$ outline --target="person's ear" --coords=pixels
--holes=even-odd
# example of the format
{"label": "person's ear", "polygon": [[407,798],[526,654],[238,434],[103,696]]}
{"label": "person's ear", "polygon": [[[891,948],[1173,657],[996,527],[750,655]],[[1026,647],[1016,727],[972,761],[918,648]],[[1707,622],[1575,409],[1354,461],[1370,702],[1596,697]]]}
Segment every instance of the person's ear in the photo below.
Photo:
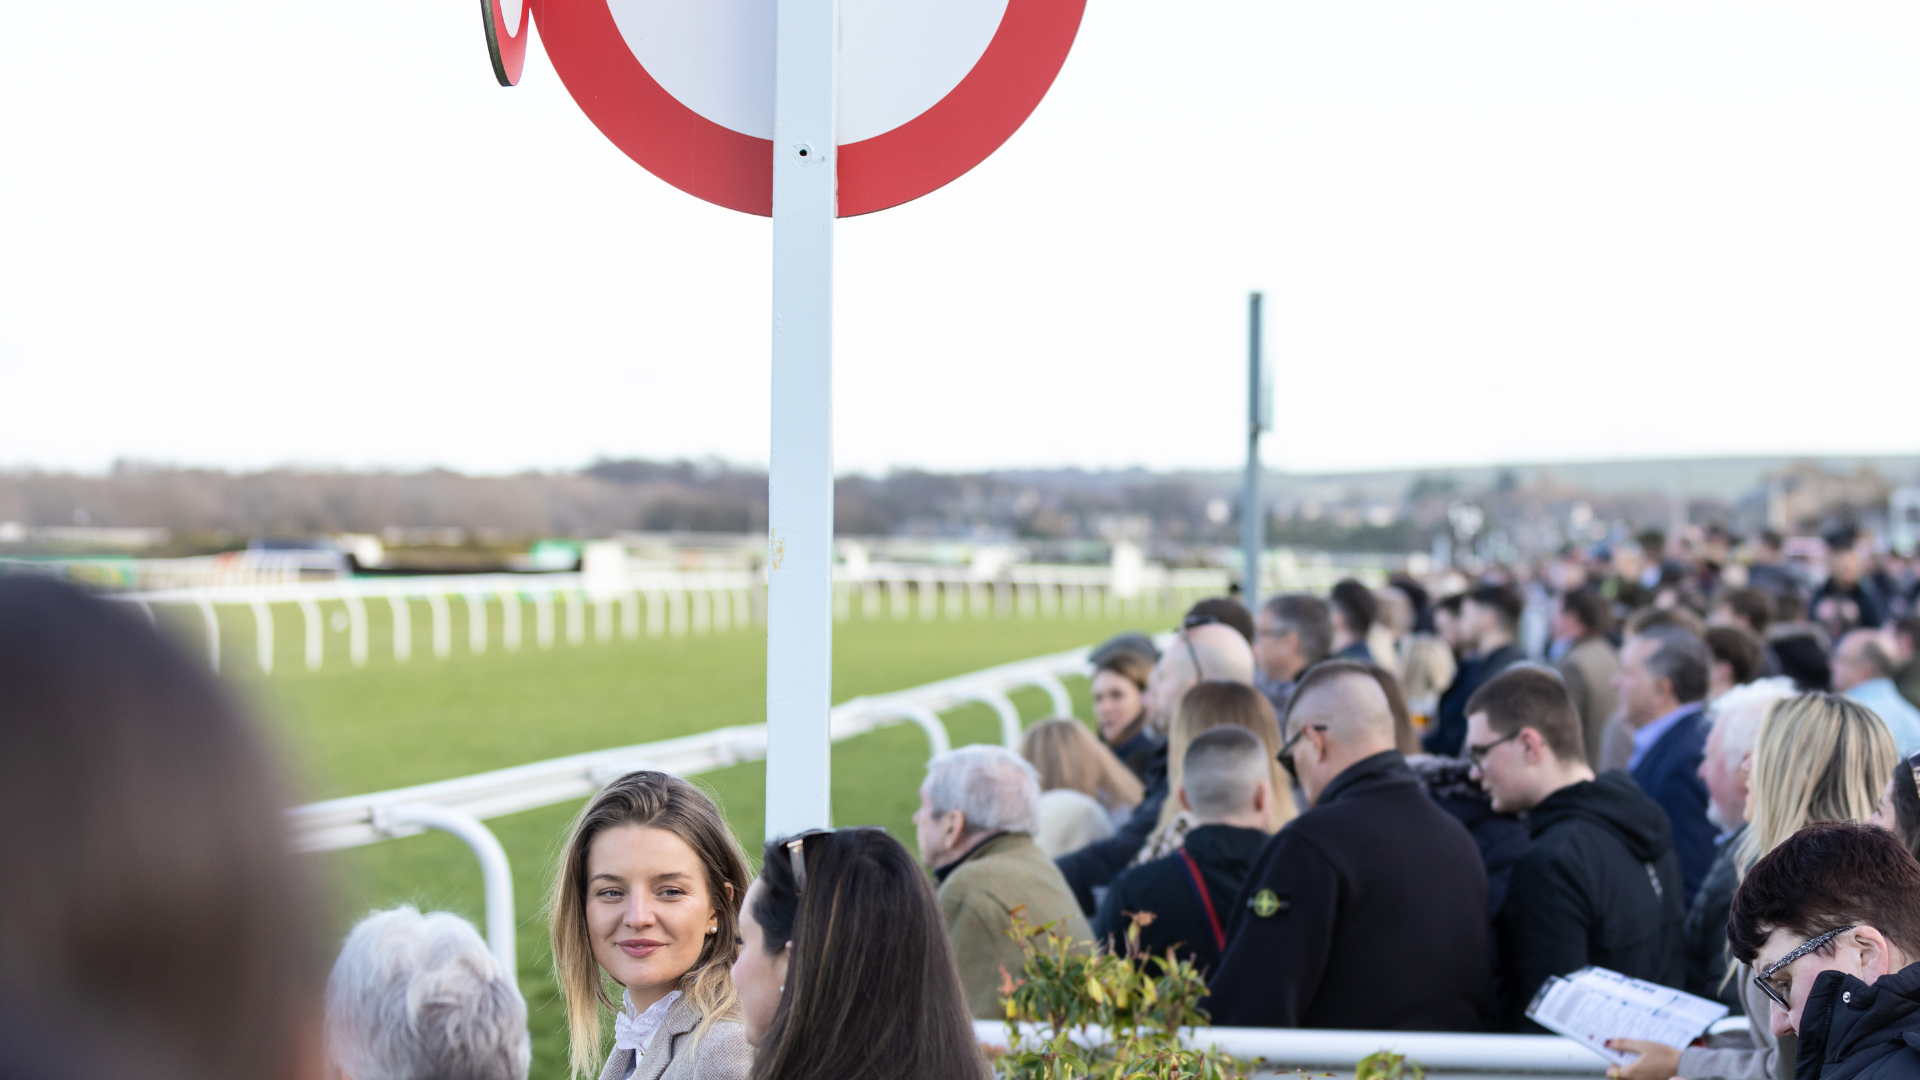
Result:
{"label": "person's ear", "polygon": [[1263,779],[1257,784],[1253,794],[1252,808],[1255,813],[1267,814],[1272,801],[1272,789],[1270,781]]}
{"label": "person's ear", "polygon": [[792,944],[790,940],[782,946],[778,953],[774,956],[772,965],[776,976],[783,990],[787,979],[789,964],[792,953]]}
{"label": "person's ear", "polygon": [[1860,963],[1864,976],[1863,981],[1871,983],[1893,970],[1893,959],[1891,955],[1891,945],[1878,929],[1870,926],[1861,926],[1848,934],[1860,953]]}
{"label": "person's ear", "polygon": [[1523,748],[1526,762],[1530,765],[1537,764],[1542,760],[1544,749],[1544,739],[1537,730],[1530,728],[1522,728],[1519,739]]}
{"label": "person's ear", "polygon": [[1178,790],[1177,795],[1180,806],[1183,810],[1190,811],[1192,808],[1184,783]]}

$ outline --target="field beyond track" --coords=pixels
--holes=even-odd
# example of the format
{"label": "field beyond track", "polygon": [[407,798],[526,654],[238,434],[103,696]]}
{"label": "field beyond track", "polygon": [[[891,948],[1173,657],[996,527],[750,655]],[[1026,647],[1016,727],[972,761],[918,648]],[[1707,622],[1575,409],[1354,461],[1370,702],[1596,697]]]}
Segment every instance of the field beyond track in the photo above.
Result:
{"label": "field beyond track", "polygon": [[[374,648],[364,669],[346,664],[343,634],[329,634],[327,664],[318,672],[306,672],[284,646],[272,677],[263,677],[237,653],[223,657],[231,680],[282,735],[304,800],[367,793],[579,753],[764,721],[765,635],[759,629],[693,637],[661,637],[502,651],[496,638],[488,652],[473,656],[461,634],[449,659],[436,659],[417,648],[409,663],[393,662],[376,613]],[[1162,630],[1152,619],[970,617],[956,620],[865,621],[857,617],[835,627],[834,700],[898,690],[1000,664],[1092,643],[1125,629]],[[424,910],[450,910],[484,923],[479,867],[462,843],[446,834],[430,833],[318,856],[330,883],[336,934],[369,910],[409,901]],[[543,905],[558,846],[579,801],[488,820],[513,863],[521,985],[529,1004],[536,1080],[561,1080],[566,1074],[564,1016],[551,974]],[[832,756],[835,825],[882,825],[913,849],[911,820],[928,748],[923,732],[907,723],[838,743]],[[714,793],[756,866],[764,819],[764,764],[756,761],[698,777]],[[999,722],[988,708],[975,704],[943,715],[954,745],[999,741]],[[1027,721],[1047,715],[1047,695],[1034,689],[1012,695]],[[1068,679],[1079,716],[1091,716],[1084,680]]]}

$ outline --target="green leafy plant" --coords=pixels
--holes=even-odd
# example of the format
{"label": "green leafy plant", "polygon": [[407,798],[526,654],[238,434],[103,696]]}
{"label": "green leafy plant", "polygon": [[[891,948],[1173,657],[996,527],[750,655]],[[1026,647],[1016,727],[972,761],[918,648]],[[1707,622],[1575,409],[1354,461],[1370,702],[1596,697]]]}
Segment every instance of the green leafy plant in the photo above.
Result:
{"label": "green leafy plant", "polygon": [[1426,1071],[1419,1062],[1407,1056],[1383,1049],[1361,1059],[1355,1067],[1355,1080],[1425,1080]]}
{"label": "green leafy plant", "polygon": [[1008,1080],[1244,1080],[1254,1064],[1213,1049],[1195,1050],[1180,1045],[1180,1029],[1207,1026],[1208,1018],[1200,1003],[1207,993],[1203,975],[1169,950],[1165,957],[1142,953],[1138,932],[1154,919],[1150,913],[1135,914],[1127,931],[1123,953],[1090,948],[1057,932],[1057,924],[1030,925],[1016,909],[1010,935],[1022,944],[1023,962],[1019,976],[1002,970],[1001,996],[1005,1002],[1011,1045],[994,1057],[996,1074]]}

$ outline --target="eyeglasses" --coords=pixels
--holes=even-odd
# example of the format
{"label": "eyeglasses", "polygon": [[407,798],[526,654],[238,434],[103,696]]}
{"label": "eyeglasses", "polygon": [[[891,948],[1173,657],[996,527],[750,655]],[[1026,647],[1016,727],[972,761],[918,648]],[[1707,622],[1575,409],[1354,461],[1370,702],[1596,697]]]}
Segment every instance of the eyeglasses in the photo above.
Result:
{"label": "eyeglasses", "polygon": [[806,842],[815,837],[833,834],[837,832],[878,832],[885,833],[885,828],[878,826],[859,826],[840,829],[810,829],[794,835],[783,842],[789,853],[791,867],[796,883],[796,896],[803,894],[806,889],[807,877],[804,851]]}
{"label": "eyeglasses", "polygon": [[1754,983],[1770,999],[1784,1009],[1792,1010],[1788,998],[1790,987],[1784,990],[1776,988],[1770,981],[1775,974],[1802,957],[1823,947],[1839,935],[1857,927],[1849,925],[1825,932],[1809,940],[1754,976]]}
{"label": "eyeglasses", "polygon": [[1328,725],[1304,724],[1284,742],[1276,757],[1295,784],[1299,784],[1299,777],[1293,757],[1293,751],[1296,745],[1308,730],[1316,730],[1325,733],[1328,729]]}
{"label": "eyeglasses", "polygon": [[1468,744],[1467,749],[1468,755],[1471,761],[1476,767],[1481,765],[1488,754],[1497,747],[1518,737],[1523,729],[1518,730],[1486,744]]}

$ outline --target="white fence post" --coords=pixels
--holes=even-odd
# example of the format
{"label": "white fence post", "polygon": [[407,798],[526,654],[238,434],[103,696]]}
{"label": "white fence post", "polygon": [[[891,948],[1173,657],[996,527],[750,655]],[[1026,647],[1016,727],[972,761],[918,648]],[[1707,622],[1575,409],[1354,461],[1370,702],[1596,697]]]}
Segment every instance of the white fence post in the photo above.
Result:
{"label": "white fence post", "polygon": [[449,606],[443,593],[431,592],[426,597],[430,610],[432,626],[433,647],[436,658],[445,659],[451,655],[451,631]]}
{"label": "white fence post", "polygon": [[323,663],[324,647],[324,629],[318,604],[315,600],[309,597],[301,597],[297,602],[303,616],[305,659],[306,670],[310,671],[319,671]]}
{"label": "white fence post", "polygon": [[522,595],[517,588],[509,588],[499,591],[498,596],[503,606],[503,645],[507,652],[517,652],[522,643],[521,622]]}
{"label": "white fence post", "polygon": [[257,596],[248,601],[255,621],[257,660],[263,675],[271,675],[274,658],[274,629],[270,607],[265,600]]}
{"label": "white fence post", "polygon": [[393,655],[396,662],[406,662],[410,659],[411,647],[410,599],[396,593],[388,595],[388,599],[392,614],[393,632]]}
{"label": "white fence post", "polygon": [[474,591],[464,594],[463,598],[468,608],[469,622],[469,640],[470,652],[475,655],[484,654],[489,643],[488,620],[484,594]]}
{"label": "white fence post", "polygon": [[368,619],[363,599],[359,596],[350,594],[345,599],[350,624],[349,633],[349,653],[351,665],[357,668],[365,666],[368,656]]}
{"label": "white fence post", "polygon": [[583,597],[577,588],[569,588],[564,591],[567,625],[567,638],[569,645],[577,646],[583,643],[585,638],[585,626]]}
{"label": "white fence post", "polygon": [[539,649],[550,649],[554,643],[553,595],[551,589],[543,589],[534,593],[536,632],[536,641]]}
{"label": "white fence post", "polygon": [[217,674],[220,668],[220,644],[218,620],[212,604],[209,600],[202,598],[197,601],[197,606],[202,614],[208,645],[210,669]]}

